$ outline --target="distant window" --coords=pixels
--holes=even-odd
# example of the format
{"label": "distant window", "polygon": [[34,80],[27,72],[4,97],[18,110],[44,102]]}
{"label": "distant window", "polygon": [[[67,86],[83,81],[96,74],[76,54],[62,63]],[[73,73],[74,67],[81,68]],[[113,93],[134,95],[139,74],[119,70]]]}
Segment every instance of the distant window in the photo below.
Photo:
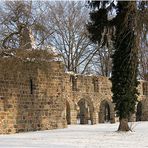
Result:
{"label": "distant window", "polygon": [[144,82],[143,85],[143,95],[144,95],[148,96],[148,82]]}
{"label": "distant window", "polygon": [[72,87],[72,91],[77,91],[77,80],[75,76],[71,76]]}
{"label": "distant window", "polygon": [[98,92],[99,90],[99,84],[98,79],[93,79],[94,91],[94,92]]}
{"label": "distant window", "polygon": [[33,94],[33,81],[34,80],[30,79],[30,94]]}

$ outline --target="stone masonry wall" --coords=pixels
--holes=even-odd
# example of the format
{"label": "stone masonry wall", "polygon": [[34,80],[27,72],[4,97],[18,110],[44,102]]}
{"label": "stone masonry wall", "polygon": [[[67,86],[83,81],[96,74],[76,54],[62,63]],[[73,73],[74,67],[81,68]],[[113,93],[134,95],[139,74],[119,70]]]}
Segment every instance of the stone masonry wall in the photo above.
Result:
{"label": "stone masonry wall", "polygon": [[63,65],[58,62],[49,63],[46,69],[39,67],[35,64],[17,63],[19,62],[12,59],[7,60],[0,60],[0,71],[0,133],[11,133],[28,131],[41,130],[66,127],[65,114],[65,102],[62,97],[62,80],[61,78],[63,74]]}
{"label": "stone masonry wall", "polygon": [[[141,105],[142,109],[142,111],[141,115],[142,113],[141,120],[144,121],[148,121],[148,85],[148,81],[140,80],[140,85],[138,86],[139,94],[139,98],[138,96],[139,103],[141,103],[142,107]],[[144,84],[146,84],[147,88],[146,86],[147,90],[146,89],[147,93],[147,94],[144,94]]]}
{"label": "stone masonry wall", "polygon": [[[79,75],[68,73],[64,75],[64,86],[63,97],[68,101],[70,108],[71,124],[76,124],[77,122],[77,115],[79,110],[78,103],[81,99],[85,99],[90,104],[92,104],[93,111],[92,120],[92,124],[95,124],[101,122],[102,124],[103,117],[101,117],[104,111],[101,108],[103,107],[101,106],[105,101],[109,104],[110,110],[110,122],[113,123],[119,119],[115,117],[114,105],[112,102],[112,96],[111,87],[112,85],[110,80],[106,77],[99,76],[95,76],[91,75],[92,76],[84,75]],[[143,93],[143,83],[146,81],[140,81],[140,83],[138,87],[139,94],[138,99],[139,102],[142,102],[142,119],[140,120],[148,120],[148,100],[144,94]],[[129,121],[136,121],[136,113],[129,118]],[[137,111],[137,107],[136,105],[136,109]]]}
{"label": "stone masonry wall", "polygon": [[[114,106],[112,102],[111,104],[111,82],[106,77],[102,77],[82,75],[77,75],[65,74],[64,77],[64,90],[63,97],[69,102],[71,115],[71,124],[76,124],[77,122],[77,118],[76,118],[78,110],[78,103],[81,99],[85,99],[90,104],[91,104],[93,112],[92,118],[92,124],[96,124],[96,123],[100,122],[99,119],[98,115],[100,111],[100,105],[102,101],[106,100],[110,104],[112,117],[111,122],[115,122],[114,112],[113,108]],[[77,82],[72,82],[75,81]],[[74,85],[75,85],[77,86],[73,86]],[[74,89],[72,88],[74,87]]]}
{"label": "stone masonry wall", "polygon": [[[110,122],[114,123],[116,119],[115,116],[114,105],[112,102],[111,83],[109,79],[105,77],[99,76],[77,75],[69,73],[64,73],[64,68],[62,62],[54,61],[55,62],[41,63],[36,64],[31,62],[26,63],[20,62],[11,58],[0,59],[0,134],[42,130],[67,127],[67,108],[66,103],[70,104],[69,105],[69,118],[70,124],[77,124],[78,114],[80,111],[80,101],[81,103],[85,100],[89,106],[90,115],[89,119],[91,122],[91,124],[102,123],[104,122],[104,107],[106,103],[109,105],[110,117]],[[140,94],[138,99],[142,104],[142,120],[148,120],[148,98],[143,93],[143,85],[144,81],[140,81],[138,88]]]}

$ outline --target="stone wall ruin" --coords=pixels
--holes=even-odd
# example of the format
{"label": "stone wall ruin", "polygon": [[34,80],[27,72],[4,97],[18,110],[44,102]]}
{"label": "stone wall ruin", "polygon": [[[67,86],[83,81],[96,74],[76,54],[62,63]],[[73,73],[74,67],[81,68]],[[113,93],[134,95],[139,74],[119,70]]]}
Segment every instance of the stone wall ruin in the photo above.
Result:
{"label": "stone wall ruin", "polygon": [[[117,119],[115,116],[114,105],[112,102],[111,83],[109,79],[101,76],[77,75],[70,73],[64,73],[64,66],[62,62],[56,61],[50,62],[43,68],[40,64],[30,63],[19,63],[13,59],[6,58],[0,60],[0,134],[4,134],[21,132],[41,130],[45,130],[59,128],[63,128],[67,127],[67,124],[93,124],[109,122],[114,123]],[[138,88],[140,95],[139,95],[136,113],[133,120],[141,121],[144,120],[148,120],[148,101],[147,90],[148,82],[144,81],[140,81]]]}

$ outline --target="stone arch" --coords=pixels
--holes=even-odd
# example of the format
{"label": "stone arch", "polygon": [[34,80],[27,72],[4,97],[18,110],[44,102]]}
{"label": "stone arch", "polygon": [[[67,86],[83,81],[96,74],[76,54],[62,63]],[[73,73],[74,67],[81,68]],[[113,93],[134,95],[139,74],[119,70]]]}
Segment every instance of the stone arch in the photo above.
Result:
{"label": "stone arch", "polygon": [[103,123],[107,122],[114,123],[115,121],[115,116],[114,107],[113,103],[109,100],[104,100],[100,103],[99,114],[99,123]]}
{"label": "stone arch", "polygon": [[71,110],[69,102],[66,100],[66,118],[67,124],[71,124]]}
{"label": "stone arch", "polygon": [[94,109],[93,104],[90,100],[86,99],[80,99],[77,104],[79,109],[77,113],[77,123],[80,124],[93,124],[93,113]]}
{"label": "stone arch", "polygon": [[136,109],[136,121],[142,121],[142,117],[143,105],[142,101],[138,102]]}

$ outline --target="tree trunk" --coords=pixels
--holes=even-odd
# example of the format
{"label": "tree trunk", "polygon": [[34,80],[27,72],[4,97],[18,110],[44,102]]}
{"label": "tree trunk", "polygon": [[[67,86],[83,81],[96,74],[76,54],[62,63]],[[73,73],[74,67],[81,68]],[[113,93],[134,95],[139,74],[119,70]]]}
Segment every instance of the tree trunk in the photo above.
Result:
{"label": "tree trunk", "polygon": [[131,131],[131,130],[128,124],[128,119],[124,118],[123,118],[119,120],[121,121],[120,122],[119,126],[118,131]]}

